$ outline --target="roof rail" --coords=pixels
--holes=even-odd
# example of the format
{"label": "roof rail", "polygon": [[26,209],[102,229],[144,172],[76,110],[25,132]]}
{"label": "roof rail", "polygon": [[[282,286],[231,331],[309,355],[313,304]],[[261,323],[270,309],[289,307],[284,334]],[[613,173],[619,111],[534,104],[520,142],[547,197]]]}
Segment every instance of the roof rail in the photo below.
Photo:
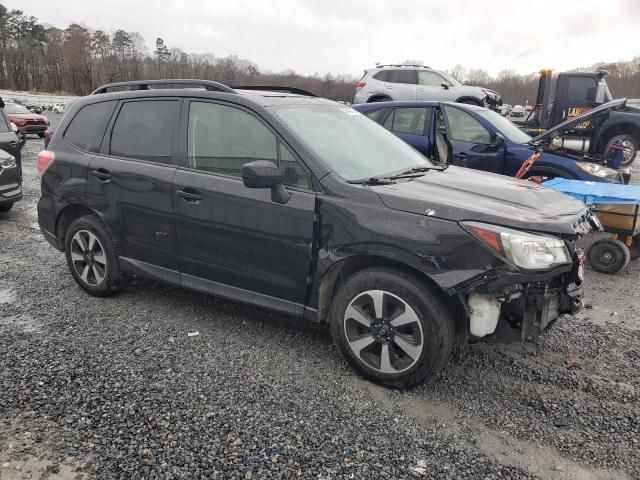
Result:
{"label": "roof rail", "polygon": [[376,68],[387,67],[411,67],[428,68],[432,68],[425,65],[415,64],[376,64]]}
{"label": "roof rail", "polygon": [[175,85],[182,85],[182,88],[188,88],[196,86],[204,87],[208,91],[217,91],[229,93],[236,93],[234,90],[223,84],[214,81],[190,79],[163,79],[161,80],[146,80],[130,81],[110,83],[102,86],[93,91],[90,95],[107,93],[107,90],[115,88],[127,88],[130,90],[149,90],[149,86],[162,85],[170,86]]}
{"label": "roof rail", "polygon": [[303,89],[293,87],[279,86],[259,85],[235,86],[231,87],[235,90],[247,90],[266,91],[270,91],[290,93],[300,95],[313,97],[317,97],[319,96]]}

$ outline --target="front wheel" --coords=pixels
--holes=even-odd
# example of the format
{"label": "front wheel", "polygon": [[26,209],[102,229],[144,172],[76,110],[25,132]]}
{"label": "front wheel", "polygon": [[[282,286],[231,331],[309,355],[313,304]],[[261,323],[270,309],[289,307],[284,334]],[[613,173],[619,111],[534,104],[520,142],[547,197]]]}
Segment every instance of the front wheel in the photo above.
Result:
{"label": "front wheel", "polygon": [[340,288],[332,302],[329,319],[332,336],[341,354],[356,372],[365,378],[384,386],[401,389],[409,388],[421,383],[442,369],[451,354],[455,339],[453,317],[440,297],[414,276],[393,269],[373,268],[353,274]]}
{"label": "front wheel", "polygon": [[106,228],[98,218],[92,215],[88,215],[79,218],[72,223],[67,230],[65,238],[65,253],[69,269],[76,283],[92,296],[103,297],[111,295],[124,288],[128,282],[128,275],[120,271],[118,259],[115,250],[114,243]]}
{"label": "front wheel", "polygon": [[605,151],[605,156],[607,156],[609,150],[612,145],[617,141],[621,142],[622,146],[624,149],[623,154],[623,158],[621,164],[623,166],[627,166],[631,165],[634,161],[637,155],[638,151],[638,142],[633,136],[626,134],[622,134],[612,137],[608,142]]}

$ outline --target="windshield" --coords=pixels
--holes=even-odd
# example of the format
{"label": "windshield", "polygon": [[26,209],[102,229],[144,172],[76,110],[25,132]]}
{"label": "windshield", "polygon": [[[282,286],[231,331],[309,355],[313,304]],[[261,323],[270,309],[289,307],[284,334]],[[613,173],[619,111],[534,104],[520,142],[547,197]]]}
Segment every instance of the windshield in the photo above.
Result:
{"label": "windshield", "polygon": [[477,110],[476,113],[487,120],[503,135],[509,140],[515,143],[524,144],[531,140],[531,136],[530,136],[521,130],[509,120],[495,112],[490,110]]}
{"label": "windshield", "polygon": [[351,181],[386,175],[413,168],[434,166],[432,162],[380,125],[349,107],[317,105],[299,105],[276,108],[275,112],[285,125],[335,172],[346,181]]}
{"label": "windshield", "polygon": [[6,113],[11,114],[30,114],[29,110],[25,107],[21,105],[10,103],[6,103],[4,109]]}

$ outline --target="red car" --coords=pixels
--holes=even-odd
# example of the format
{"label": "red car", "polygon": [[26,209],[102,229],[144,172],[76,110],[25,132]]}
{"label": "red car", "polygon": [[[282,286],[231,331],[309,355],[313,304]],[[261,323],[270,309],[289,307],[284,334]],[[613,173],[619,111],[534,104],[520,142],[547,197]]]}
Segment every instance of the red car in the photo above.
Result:
{"label": "red car", "polygon": [[22,135],[32,134],[36,134],[40,137],[45,137],[45,130],[47,130],[50,124],[49,120],[43,115],[31,113],[25,106],[16,103],[6,102],[5,103],[4,111],[9,120],[14,123]]}

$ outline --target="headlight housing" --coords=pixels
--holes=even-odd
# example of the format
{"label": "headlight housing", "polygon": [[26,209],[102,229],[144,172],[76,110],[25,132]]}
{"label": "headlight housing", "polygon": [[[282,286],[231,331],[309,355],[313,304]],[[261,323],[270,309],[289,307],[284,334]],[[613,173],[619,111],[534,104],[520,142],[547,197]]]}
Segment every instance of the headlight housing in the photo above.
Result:
{"label": "headlight housing", "polygon": [[608,167],[599,165],[594,163],[588,162],[576,161],[576,165],[583,170],[593,176],[601,178],[617,178],[619,173],[619,172],[615,170]]}
{"label": "headlight housing", "polygon": [[528,271],[537,271],[548,270],[559,265],[570,264],[572,260],[564,241],[558,238],[533,234],[489,224],[474,222],[464,222],[463,226],[478,240],[495,253],[517,268]]}
{"label": "headlight housing", "polygon": [[0,168],[11,168],[16,167],[16,162],[14,157],[10,156],[7,158],[0,159]]}
{"label": "headlight housing", "polygon": [[497,93],[490,90],[484,89],[481,90],[487,95],[487,96],[493,100],[497,100],[499,97],[499,95]]}

